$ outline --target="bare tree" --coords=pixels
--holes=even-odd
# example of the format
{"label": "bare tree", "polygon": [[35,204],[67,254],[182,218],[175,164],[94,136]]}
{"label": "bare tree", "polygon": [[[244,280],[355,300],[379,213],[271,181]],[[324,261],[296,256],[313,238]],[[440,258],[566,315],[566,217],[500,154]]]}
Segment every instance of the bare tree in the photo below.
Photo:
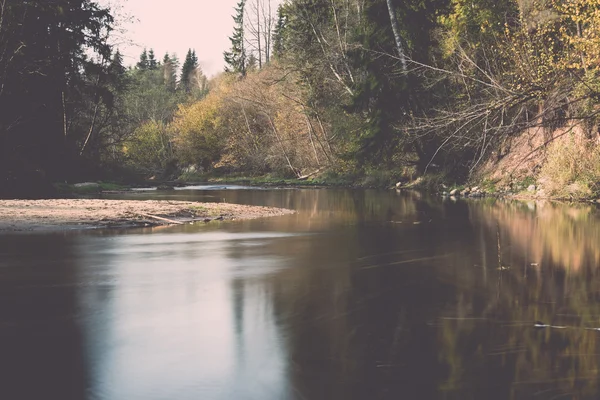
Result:
{"label": "bare tree", "polygon": [[272,0],[253,0],[246,5],[245,22],[245,29],[246,35],[244,39],[247,46],[255,56],[258,62],[258,67],[261,68],[270,61],[271,55],[273,29],[275,24],[275,17],[273,13]]}
{"label": "bare tree", "polygon": [[269,64],[271,55],[273,27],[275,22],[272,10],[272,0],[263,0],[262,3],[263,34],[263,38],[265,59],[265,63]]}

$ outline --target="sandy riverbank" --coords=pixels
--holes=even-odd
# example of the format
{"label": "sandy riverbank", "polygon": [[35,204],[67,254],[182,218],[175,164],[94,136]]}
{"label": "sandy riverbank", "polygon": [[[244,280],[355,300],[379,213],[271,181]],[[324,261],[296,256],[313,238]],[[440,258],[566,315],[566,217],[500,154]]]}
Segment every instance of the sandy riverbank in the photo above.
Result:
{"label": "sandy riverbank", "polygon": [[294,211],[283,209],[222,203],[209,203],[153,200],[143,201],[88,199],[59,199],[55,200],[0,200],[0,232],[10,232],[98,228],[153,226],[200,221],[250,219],[290,214]]}

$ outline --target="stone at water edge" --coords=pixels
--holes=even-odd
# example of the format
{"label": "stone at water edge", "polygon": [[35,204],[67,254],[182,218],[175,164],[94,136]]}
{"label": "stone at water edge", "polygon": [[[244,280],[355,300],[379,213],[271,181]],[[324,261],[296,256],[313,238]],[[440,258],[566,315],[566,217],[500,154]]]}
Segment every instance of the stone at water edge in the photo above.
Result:
{"label": "stone at water edge", "polygon": [[452,189],[454,190],[450,191],[450,196],[454,196],[459,195],[459,190],[457,189]]}
{"label": "stone at water edge", "polygon": [[403,183],[401,182],[397,182],[395,186],[397,190],[398,189],[401,189],[403,185]]}
{"label": "stone at water edge", "polygon": [[170,185],[162,184],[157,187],[157,190],[166,191],[174,191],[175,189],[174,187]]}
{"label": "stone at water edge", "polygon": [[474,186],[476,187],[471,188],[471,192],[478,192],[480,188],[478,186]]}

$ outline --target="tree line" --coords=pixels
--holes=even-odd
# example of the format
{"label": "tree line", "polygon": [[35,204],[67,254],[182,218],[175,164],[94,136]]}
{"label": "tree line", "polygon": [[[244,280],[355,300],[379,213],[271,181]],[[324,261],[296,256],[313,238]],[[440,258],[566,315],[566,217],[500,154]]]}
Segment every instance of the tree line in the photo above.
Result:
{"label": "tree line", "polygon": [[108,44],[115,23],[110,11],[89,0],[63,0],[56,2],[6,0],[0,11],[0,172],[3,187],[18,187],[20,182],[82,179],[86,176],[132,173],[141,176],[173,177],[186,171],[204,173],[213,171],[305,177],[324,172],[354,176],[380,174],[396,178],[406,170],[419,175],[440,171],[465,180],[486,160],[503,158],[513,138],[533,127],[542,127],[552,142],[552,132],[575,123],[584,128],[591,155],[598,132],[597,126],[600,55],[600,3],[594,0],[407,0],[286,0],[276,8],[271,0],[241,0],[234,10],[231,47],[224,54],[225,72],[209,79],[200,71],[197,54],[190,49],[181,67],[176,56],[167,54],[159,60],[152,49],[143,51],[135,67],[125,68],[120,52]]}
{"label": "tree line", "polygon": [[[408,0],[287,0],[274,11],[268,0],[241,0],[235,9],[231,48],[224,55],[229,78],[218,79],[221,89],[213,94],[223,100],[212,115],[220,121],[226,121],[227,132],[204,128],[196,133],[211,143],[216,165],[258,173],[276,172],[302,177],[324,170],[354,175],[382,175],[383,179],[398,179],[405,170],[417,175],[432,173],[445,174],[455,180],[468,179],[485,161],[502,159],[509,150],[513,139],[533,128],[541,128],[547,138],[534,152],[542,153],[556,137],[571,132],[575,124],[585,134],[582,150],[592,165],[597,154],[600,47],[600,3],[592,0],[500,0]],[[600,170],[585,178],[590,183],[600,177]],[[563,164],[582,155],[561,156]],[[203,100],[194,107],[201,108]]]}

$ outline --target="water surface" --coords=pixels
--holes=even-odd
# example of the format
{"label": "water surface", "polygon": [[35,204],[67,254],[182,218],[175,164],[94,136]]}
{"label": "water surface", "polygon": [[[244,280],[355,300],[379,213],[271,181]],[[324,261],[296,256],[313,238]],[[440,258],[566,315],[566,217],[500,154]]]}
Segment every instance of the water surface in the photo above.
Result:
{"label": "water surface", "polygon": [[452,202],[411,193],[339,190],[225,190],[201,187],[190,190],[130,194],[123,197],[211,201],[284,207],[299,210],[296,215],[248,221],[203,224],[156,229],[0,236],[0,399],[217,399],[587,399],[599,398],[600,329],[600,228],[598,210],[591,206],[572,207],[546,203],[522,203],[492,200]]}

